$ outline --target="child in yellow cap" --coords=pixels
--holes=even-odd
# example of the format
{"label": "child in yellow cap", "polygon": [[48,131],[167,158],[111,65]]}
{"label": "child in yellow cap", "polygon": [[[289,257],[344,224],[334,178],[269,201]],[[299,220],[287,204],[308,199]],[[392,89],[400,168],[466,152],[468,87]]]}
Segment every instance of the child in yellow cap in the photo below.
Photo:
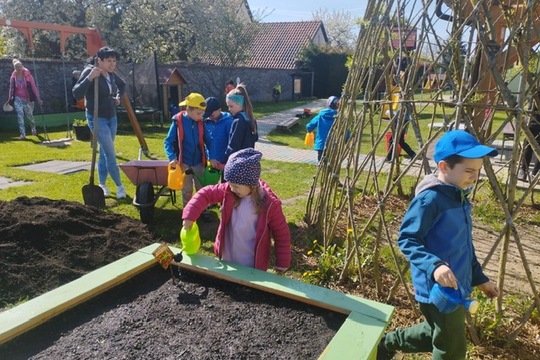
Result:
{"label": "child in yellow cap", "polygon": [[184,179],[182,191],[182,197],[184,206],[191,199],[193,192],[193,185],[197,191],[203,186],[197,177],[202,178],[205,166],[207,162],[205,145],[207,141],[204,130],[203,115],[206,108],[206,102],[204,97],[198,93],[190,93],[179,105],[186,109],[173,116],[171,125],[164,141],[164,147],[166,155],[172,168],[180,165],[184,173],[189,169]]}

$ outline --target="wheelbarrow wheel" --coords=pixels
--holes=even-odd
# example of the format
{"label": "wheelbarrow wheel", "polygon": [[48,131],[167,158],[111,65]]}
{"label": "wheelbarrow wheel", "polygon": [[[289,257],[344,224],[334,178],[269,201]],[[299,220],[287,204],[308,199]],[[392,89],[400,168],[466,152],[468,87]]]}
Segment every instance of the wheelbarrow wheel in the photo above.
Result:
{"label": "wheelbarrow wheel", "polygon": [[137,187],[137,202],[140,204],[139,209],[141,221],[146,224],[150,223],[152,221],[154,213],[154,188],[151,182],[145,182]]}

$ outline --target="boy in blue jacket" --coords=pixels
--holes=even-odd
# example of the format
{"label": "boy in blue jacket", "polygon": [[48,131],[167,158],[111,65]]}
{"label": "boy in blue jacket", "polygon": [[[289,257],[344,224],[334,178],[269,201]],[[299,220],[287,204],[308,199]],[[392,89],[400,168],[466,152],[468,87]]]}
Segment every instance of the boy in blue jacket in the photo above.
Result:
{"label": "boy in blue jacket", "polygon": [[335,96],[332,96],[327,99],[327,107],[321,110],[306,126],[306,131],[311,132],[318,128],[315,139],[314,148],[317,152],[317,158],[320,163],[322,156],[324,150],[326,141],[337,114],[337,110],[339,106],[339,98]]}
{"label": "boy in blue jacket", "polygon": [[219,170],[223,170],[226,160],[226,153],[228,145],[231,126],[233,119],[230,113],[221,111],[220,101],[215,97],[208,97],[206,100],[207,106],[203,116],[205,123],[205,132],[209,142],[208,146],[209,160],[212,167]]}
{"label": "boy in blue jacket", "polygon": [[196,176],[190,174],[186,174],[184,178],[182,192],[183,205],[186,205],[191,198],[193,193],[193,185],[198,191],[202,186],[197,176],[202,178],[207,161],[207,157],[205,145],[207,141],[204,130],[203,115],[206,108],[206,103],[205,99],[201,94],[195,93],[191,93],[178,105],[187,107],[186,109],[173,116],[171,125],[164,141],[164,150],[172,168],[180,165],[184,173],[190,167]]}
{"label": "boy in blue jacket", "polygon": [[486,277],[476,257],[472,239],[471,204],[467,197],[478,178],[485,156],[497,156],[497,150],[481,144],[470,134],[460,129],[446,133],[436,144],[434,158],[438,168],[438,175],[428,174],[417,186],[415,195],[402,221],[398,241],[400,249],[410,263],[412,280],[415,290],[415,297],[425,318],[424,322],[408,328],[396,330],[385,335],[379,344],[377,359],[392,359],[397,350],[408,353],[432,352],[432,359],[466,359],[465,307],[460,306],[451,313],[443,313],[429,300],[430,289],[437,283],[445,287],[459,289],[463,297],[469,296],[475,285],[490,298],[498,297],[499,293],[497,286]]}

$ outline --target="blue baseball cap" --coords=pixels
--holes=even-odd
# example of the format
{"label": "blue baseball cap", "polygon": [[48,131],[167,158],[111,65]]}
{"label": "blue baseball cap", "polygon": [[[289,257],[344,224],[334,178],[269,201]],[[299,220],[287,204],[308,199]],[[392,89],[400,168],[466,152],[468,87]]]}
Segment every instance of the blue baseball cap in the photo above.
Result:
{"label": "blue baseball cap", "polygon": [[209,97],[205,100],[206,102],[206,108],[204,114],[203,113],[203,118],[208,118],[213,112],[221,108],[220,101],[215,97]]}
{"label": "blue baseball cap", "polygon": [[476,138],[467,132],[462,130],[453,130],[444,134],[435,145],[434,159],[436,163],[446,159],[454,155],[458,155],[462,157],[474,159],[486,156],[494,157],[498,155],[498,150],[488,146],[480,144]]}

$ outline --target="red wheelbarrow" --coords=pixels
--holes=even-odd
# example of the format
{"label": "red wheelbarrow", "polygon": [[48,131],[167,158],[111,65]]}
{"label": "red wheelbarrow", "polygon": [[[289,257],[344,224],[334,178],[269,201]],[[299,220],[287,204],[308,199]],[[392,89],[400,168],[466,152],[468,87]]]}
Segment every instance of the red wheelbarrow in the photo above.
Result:
{"label": "red wheelbarrow", "polygon": [[146,224],[150,223],[153,218],[155,204],[160,196],[169,196],[173,205],[176,201],[176,192],[167,188],[168,179],[168,161],[164,160],[133,160],[126,163],[119,164],[119,166],[134,185],[136,185],[136,193],[134,198],[132,204],[138,208],[140,215],[141,221]]}

